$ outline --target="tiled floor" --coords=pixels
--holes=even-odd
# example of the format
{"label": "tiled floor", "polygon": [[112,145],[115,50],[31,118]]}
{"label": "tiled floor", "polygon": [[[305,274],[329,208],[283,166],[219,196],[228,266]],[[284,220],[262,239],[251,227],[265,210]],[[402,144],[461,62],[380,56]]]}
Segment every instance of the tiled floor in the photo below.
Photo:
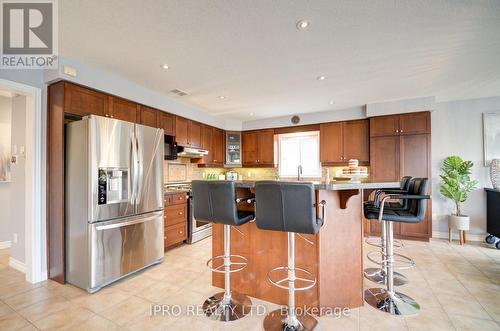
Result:
{"label": "tiled floor", "polygon": [[[91,295],[70,285],[63,285],[50,281],[34,285],[24,282],[24,275],[8,267],[8,250],[0,250],[0,330],[156,330],[262,330],[262,316],[251,316],[229,323],[220,323],[209,320],[203,316],[190,317],[184,312],[177,316],[151,315],[151,307],[153,303],[182,306],[202,303],[205,297],[219,290],[210,286],[210,272],[206,270],[205,263],[211,252],[209,239],[194,245],[181,247],[167,253],[164,263],[118,283],[95,294]],[[500,330],[500,251],[482,244],[468,244],[462,247],[440,240],[434,240],[430,243],[406,242],[401,252],[411,256],[417,261],[417,268],[402,272],[410,279],[410,283],[398,289],[419,302],[422,307],[421,314],[413,317],[393,317],[367,306],[352,310],[350,317],[320,317],[320,330],[440,330]],[[253,299],[254,304],[261,304],[270,309],[275,309],[274,305]],[[366,288],[375,286],[367,281]]]}

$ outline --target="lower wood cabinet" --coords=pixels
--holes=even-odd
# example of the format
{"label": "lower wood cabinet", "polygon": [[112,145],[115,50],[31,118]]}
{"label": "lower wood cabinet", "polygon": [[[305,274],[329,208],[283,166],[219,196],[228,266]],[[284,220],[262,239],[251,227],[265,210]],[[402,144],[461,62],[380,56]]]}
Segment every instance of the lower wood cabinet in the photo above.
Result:
{"label": "lower wood cabinet", "polygon": [[165,250],[183,243],[187,238],[187,222],[188,218],[187,211],[187,202],[186,193],[179,193],[175,194],[166,194],[164,200],[165,204],[164,211],[164,246]]}

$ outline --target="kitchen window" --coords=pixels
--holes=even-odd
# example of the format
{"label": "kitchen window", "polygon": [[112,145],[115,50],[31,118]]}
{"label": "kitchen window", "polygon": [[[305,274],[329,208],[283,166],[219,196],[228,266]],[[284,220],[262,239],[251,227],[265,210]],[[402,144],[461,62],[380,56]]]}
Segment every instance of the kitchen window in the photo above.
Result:
{"label": "kitchen window", "polygon": [[319,154],[319,131],[312,132],[306,132],[286,134],[282,134],[278,136],[279,160],[279,176],[282,178],[297,178],[298,167],[302,165],[302,172],[301,177],[308,178],[321,178],[321,168]]}

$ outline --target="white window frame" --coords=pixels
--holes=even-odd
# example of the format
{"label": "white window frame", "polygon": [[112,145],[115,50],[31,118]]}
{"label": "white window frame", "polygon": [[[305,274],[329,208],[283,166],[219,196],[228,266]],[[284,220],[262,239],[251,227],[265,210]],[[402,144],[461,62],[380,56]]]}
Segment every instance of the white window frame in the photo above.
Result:
{"label": "white window frame", "polygon": [[283,134],[278,134],[278,174],[279,178],[288,179],[293,178],[297,179],[297,174],[293,175],[282,175],[281,149],[281,144],[283,139],[292,138],[296,138],[303,137],[312,136],[316,137],[318,142],[317,146],[318,164],[318,173],[314,175],[308,174],[303,174],[300,176],[304,178],[317,179],[322,179],[322,171],[320,159],[320,131],[309,131],[307,132],[302,132]]}

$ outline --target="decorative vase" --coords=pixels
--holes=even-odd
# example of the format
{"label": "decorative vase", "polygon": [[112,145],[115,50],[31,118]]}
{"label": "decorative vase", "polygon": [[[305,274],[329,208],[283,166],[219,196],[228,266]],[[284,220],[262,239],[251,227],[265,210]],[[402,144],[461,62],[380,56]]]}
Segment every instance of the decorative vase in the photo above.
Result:
{"label": "decorative vase", "polygon": [[494,159],[491,161],[490,168],[490,176],[492,184],[494,189],[499,190],[500,190],[500,159]]}

